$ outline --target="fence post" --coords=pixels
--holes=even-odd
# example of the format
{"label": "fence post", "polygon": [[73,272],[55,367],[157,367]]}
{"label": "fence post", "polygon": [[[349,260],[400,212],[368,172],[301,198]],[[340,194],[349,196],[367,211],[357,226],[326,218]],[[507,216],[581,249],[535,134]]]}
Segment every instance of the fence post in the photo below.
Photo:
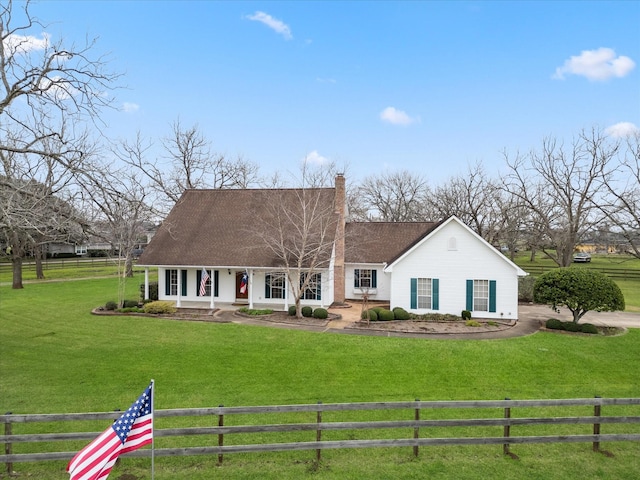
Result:
{"label": "fence post", "polygon": [[[4,434],[7,435],[12,435],[12,424],[8,419],[5,423]],[[12,444],[9,442],[5,442],[5,454],[9,455],[12,454]],[[10,461],[6,463],[7,474],[12,476],[13,469],[13,465]],[[6,412],[6,415],[11,415],[13,412]]]}
{"label": "fence post", "polygon": [[[218,437],[218,446],[221,447],[224,445],[224,434],[219,432]],[[218,427],[223,427],[224,425],[224,415],[219,413],[218,418]],[[223,454],[219,452],[218,457],[218,465],[221,466],[223,462]],[[221,409],[224,405],[218,405]]]}
{"label": "fence post", "polygon": [[[416,406],[414,414],[414,418],[416,422],[420,420],[420,407]],[[419,439],[419,426],[416,425],[414,428],[414,436],[413,434],[414,439]],[[414,457],[418,457],[419,451],[419,447],[416,443],[416,445],[414,445],[413,450]],[[419,401],[421,400],[416,398],[416,403],[421,402]]]}
{"label": "fence post", "polygon": [[[508,421],[504,426],[503,432],[503,436],[507,439],[510,435],[510,424]],[[503,455],[510,455],[510,443],[503,443]],[[511,419],[511,412],[509,407],[504,407],[504,419]],[[505,400],[510,400],[510,398],[506,396]]]}
{"label": "fence post", "polygon": [[[318,404],[319,407],[317,411],[317,417],[316,421],[318,425],[316,432],[316,441],[319,442],[322,440],[322,431],[320,427],[320,425],[322,422],[322,411],[320,408],[323,402],[319,401]],[[321,460],[321,449],[319,448],[317,449],[316,450],[316,463],[319,464]]]}
{"label": "fence post", "polygon": [[[601,415],[601,405],[597,404],[594,407],[594,417],[600,417]],[[600,423],[596,423],[594,420],[593,429],[593,434],[595,435],[599,435],[600,433]],[[594,452],[599,452],[600,450],[600,442],[598,441],[594,441],[593,444],[593,448],[592,446]],[[596,399],[602,398],[599,396],[595,396]]]}

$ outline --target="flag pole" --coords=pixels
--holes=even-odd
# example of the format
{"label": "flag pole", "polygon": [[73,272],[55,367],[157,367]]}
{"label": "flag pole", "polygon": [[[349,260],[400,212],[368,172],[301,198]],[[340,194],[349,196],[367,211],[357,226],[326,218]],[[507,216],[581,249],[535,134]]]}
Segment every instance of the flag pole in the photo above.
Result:
{"label": "flag pole", "polygon": [[151,479],[154,480],[155,476],[155,466],[154,462],[155,458],[155,427],[156,429],[155,420],[155,383],[154,379],[151,379],[151,395],[152,429],[151,456]]}

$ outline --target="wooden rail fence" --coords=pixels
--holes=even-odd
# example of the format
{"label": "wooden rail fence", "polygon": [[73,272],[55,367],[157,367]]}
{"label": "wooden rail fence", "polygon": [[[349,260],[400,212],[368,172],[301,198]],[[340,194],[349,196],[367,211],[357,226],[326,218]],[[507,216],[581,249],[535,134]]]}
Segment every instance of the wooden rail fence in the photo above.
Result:
{"label": "wooden rail fence", "polygon": [[[640,411],[640,398],[595,398],[589,399],[454,401],[423,401],[399,402],[226,407],[155,410],[155,456],[217,455],[218,464],[222,464],[225,455],[234,453],[314,450],[316,462],[321,460],[323,450],[386,447],[411,447],[414,456],[418,456],[420,447],[443,445],[500,445],[505,455],[518,458],[510,449],[513,444],[590,442],[594,451],[611,454],[601,449],[601,442],[640,441],[640,416],[627,414]],[[0,420],[4,425],[4,435],[0,435],[0,443],[4,444],[4,454],[0,456],[0,463],[5,463],[8,472],[12,472],[14,463],[70,459],[84,444],[98,436],[103,431],[55,433],[17,433],[26,424],[36,422],[105,421],[118,419],[122,412],[66,414],[0,414]],[[74,451],[29,452],[28,444],[64,442],[76,442]],[[204,436],[206,446],[161,447],[168,437],[197,436]],[[162,424],[186,423],[176,417],[205,417],[207,425],[158,428]],[[374,437],[385,437],[380,433],[387,430],[392,438],[359,438],[334,432],[371,430]],[[577,416],[554,416],[549,414],[568,407],[588,413]],[[263,434],[280,434],[285,441],[263,444]],[[147,448],[128,453],[128,457],[151,457],[151,450]],[[383,411],[383,419],[362,421],[371,411]],[[437,410],[448,410],[448,418],[426,418]],[[481,418],[462,418],[461,409],[467,409]],[[252,423],[275,416],[283,423]],[[518,417],[514,415],[519,409],[528,415],[534,410],[538,416]],[[477,428],[481,430],[481,436],[462,435]],[[310,422],[294,422],[301,416],[309,415]],[[623,414],[603,416],[605,409]],[[289,441],[292,434],[302,436],[303,440]],[[230,418],[248,422],[237,426]],[[543,431],[532,434],[532,426],[537,426]],[[326,421],[331,414],[341,421]],[[246,440],[256,434],[258,438],[254,443]],[[337,439],[325,439],[332,431]],[[450,435],[437,436],[442,429]],[[604,425],[611,433],[601,433]],[[198,421],[192,420],[186,424],[193,425]],[[46,449],[41,444],[37,450]],[[568,425],[583,426],[573,428]]]}

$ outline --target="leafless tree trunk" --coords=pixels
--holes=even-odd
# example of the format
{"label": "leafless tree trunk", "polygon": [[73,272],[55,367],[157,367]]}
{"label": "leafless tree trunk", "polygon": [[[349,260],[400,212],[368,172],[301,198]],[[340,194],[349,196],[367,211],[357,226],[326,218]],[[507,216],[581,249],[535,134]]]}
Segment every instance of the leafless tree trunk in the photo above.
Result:
{"label": "leafless tree trunk", "polygon": [[605,198],[598,206],[613,229],[612,234],[621,236],[626,243],[627,251],[635,257],[640,259],[640,132],[626,138],[626,148],[621,151],[621,156],[618,160],[618,168],[610,174],[603,175],[603,185],[606,193]]}
{"label": "leafless tree trunk", "polygon": [[504,186],[507,191],[518,198],[529,210],[532,224],[531,230],[543,232],[543,243],[539,246],[542,252],[562,267],[570,265],[575,247],[587,231],[599,221],[596,215],[595,202],[598,197],[598,182],[602,175],[607,173],[610,167],[610,161],[616,154],[619,145],[612,144],[598,131],[594,129],[590,131],[583,131],[574,140],[569,150],[552,138],[543,139],[541,151],[533,151],[525,156],[517,155],[511,158],[505,152],[505,158],[510,172],[504,179]]}
{"label": "leafless tree trunk", "polygon": [[10,0],[0,5],[0,155],[2,159],[5,191],[0,220],[0,228],[12,249],[13,273],[13,288],[22,288],[22,256],[37,246],[40,241],[72,235],[80,223],[71,205],[72,189],[67,182],[71,177],[68,173],[79,169],[86,153],[87,133],[83,126],[89,123],[94,129],[98,128],[102,109],[110,106],[113,99],[108,95],[119,75],[107,72],[105,57],[93,55],[95,40],[81,47],[65,46],[62,41],[54,41],[42,31],[46,27],[30,14],[30,1],[17,3]]}
{"label": "leafless tree trunk", "polygon": [[[256,218],[256,223],[247,234],[264,243],[273,254],[276,264],[274,270],[285,275],[289,289],[292,293],[296,309],[296,317],[301,318],[301,300],[307,291],[314,291],[322,287],[317,276],[328,268],[336,236],[339,217],[336,210],[334,189],[310,187],[303,165],[301,187],[294,189],[283,189],[276,199],[273,195],[265,195],[264,202],[267,214],[262,218]],[[321,283],[333,279],[322,278]],[[318,177],[312,176],[312,181],[317,181]]]}

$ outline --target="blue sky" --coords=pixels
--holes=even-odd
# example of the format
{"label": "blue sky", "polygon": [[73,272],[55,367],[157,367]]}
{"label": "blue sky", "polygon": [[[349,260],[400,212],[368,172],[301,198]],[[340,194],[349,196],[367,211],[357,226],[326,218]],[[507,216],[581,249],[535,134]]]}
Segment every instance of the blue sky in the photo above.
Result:
{"label": "blue sky", "polygon": [[344,2],[39,1],[32,3],[32,13],[49,25],[45,30],[54,37],[81,44],[86,37],[99,37],[95,52],[110,54],[112,69],[124,73],[121,83],[127,87],[116,92],[119,111],[105,114],[108,136],[131,139],[137,130],[156,141],[170,132],[170,124],[179,118],[186,127],[197,123],[213,143],[214,150],[234,157],[240,155],[260,165],[260,173],[296,171],[302,158],[346,164],[353,180],[394,170],[407,170],[424,175],[432,186],[466,170],[468,165],[481,160],[490,175],[504,170],[503,150],[513,153],[538,147],[546,135],[568,141],[583,128],[598,127],[616,133],[640,128],[640,1],[556,1]]}

